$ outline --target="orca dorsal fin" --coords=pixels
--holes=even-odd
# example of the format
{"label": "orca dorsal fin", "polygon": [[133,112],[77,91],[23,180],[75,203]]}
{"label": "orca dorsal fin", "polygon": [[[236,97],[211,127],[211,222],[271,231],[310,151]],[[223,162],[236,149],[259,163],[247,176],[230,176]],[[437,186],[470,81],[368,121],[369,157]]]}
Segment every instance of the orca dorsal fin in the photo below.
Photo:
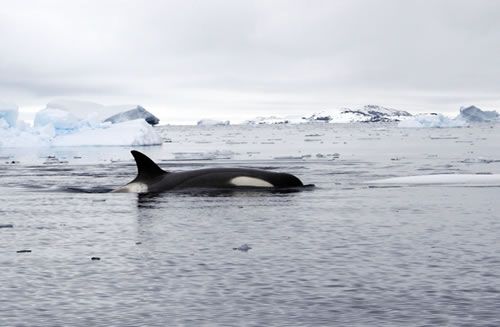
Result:
{"label": "orca dorsal fin", "polygon": [[140,181],[149,180],[154,178],[169,173],[162,169],[154,162],[148,157],[142,153],[138,151],[132,150],[131,153],[135,159],[138,172],[137,176],[133,181]]}

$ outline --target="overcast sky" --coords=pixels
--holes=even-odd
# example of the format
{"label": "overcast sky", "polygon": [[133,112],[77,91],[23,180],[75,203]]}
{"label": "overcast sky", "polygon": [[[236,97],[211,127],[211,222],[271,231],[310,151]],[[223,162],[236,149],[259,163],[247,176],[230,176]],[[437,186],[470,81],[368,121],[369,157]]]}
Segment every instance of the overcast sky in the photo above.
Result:
{"label": "overcast sky", "polygon": [[500,109],[500,1],[486,0],[420,1],[402,0],[254,1],[146,1],[74,1],[0,1],[0,99],[16,103],[26,110],[42,109],[49,100],[60,98],[88,100],[108,104],[138,103],[166,120],[249,117],[271,114],[298,114],[375,104],[413,111],[457,112],[461,105],[476,104],[487,109]]}

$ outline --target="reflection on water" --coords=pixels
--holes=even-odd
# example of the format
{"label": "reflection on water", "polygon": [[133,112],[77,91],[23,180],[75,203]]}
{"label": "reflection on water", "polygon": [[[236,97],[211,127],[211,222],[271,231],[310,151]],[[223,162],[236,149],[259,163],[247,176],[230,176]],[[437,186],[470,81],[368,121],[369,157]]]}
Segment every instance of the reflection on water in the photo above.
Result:
{"label": "reflection on water", "polygon": [[[182,325],[317,326],[498,325],[500,298],[500,230],[498,188],[431,186],[421,187],[373,188],[363,182],[374,179],[409,175],[453,172],[468,173],[500,173],[497,127],[423,131],[343,127],[332,125],[314,126],[276,126],[205,128],[202,136],[197,128],[167,127],[164,132],[173,141],[161,147],[142,149],[168,170],[183,170],[211,166],[266,167],[295,174],[306,183],[317,184],[313,190],[290,193],[262,192],[180,192],[145,195],[107,192],[130,181],[135,175],[135,167],[127,149],[80,149],[40,150],[35,155],[2,149],[0,155],[20,163],[0,165],[0,225],[13,227],[0,228],[1,304],[0,325],[100,326],[125,325],[169,326]],[[203,153],[205,161],[174,159],[180,153]],[[43,156],[54,155],[66,164],[43,164]],[[207,159],[207,155],[219,149],[218,158]],[[251,248],[246,251],[234,251],[245,243]],[[232,151],[230,160],[220,157],[227,150]],[[313,134],[322,141],[307,142]]]}

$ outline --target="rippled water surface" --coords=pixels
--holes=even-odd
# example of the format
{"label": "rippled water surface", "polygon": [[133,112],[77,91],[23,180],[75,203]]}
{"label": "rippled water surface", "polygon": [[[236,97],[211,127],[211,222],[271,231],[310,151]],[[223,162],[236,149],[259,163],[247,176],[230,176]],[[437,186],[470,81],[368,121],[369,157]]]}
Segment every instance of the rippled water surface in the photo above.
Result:
{"label": "rippled water surface", "polygon": [[[307,183],[315,183],[316,189],[295,193],[242,192],[219,194],[166,193],[155,197],[106,192],[134,179],[136,169],[128,148],[96,148],[0,149],[0,326],[226,326],[349,326],[500,325],[500,188],[440,185],[371,187],[365,181],[398,176],[451,173],[483,174],[500,173],[500,128],[487,125],[470,128],[423,130],[407,130],[385,125],[317,125],[288,126],[160,127],[166,143],[159,147],[138,148],[169,170],[230,166],[262,168],[293,173]],[[252,248],[246,252],[233,249],[245,244]]]}

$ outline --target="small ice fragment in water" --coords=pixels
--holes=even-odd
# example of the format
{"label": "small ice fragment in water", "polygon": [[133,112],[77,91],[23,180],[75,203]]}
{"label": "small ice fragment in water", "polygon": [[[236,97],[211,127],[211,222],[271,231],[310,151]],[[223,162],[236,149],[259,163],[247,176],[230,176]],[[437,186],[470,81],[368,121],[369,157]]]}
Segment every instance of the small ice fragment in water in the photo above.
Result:
{"label": "small ice fragment in water", "polygon": [[233,248],[233,250],[236,250],[246,252],[251,249],[252,249],[249,245],[245,243],[245,244],[242,245],[238,247]]}
{"label": "small ice fragment in water", "polygon": [[19,250],[15,252],[19,253],[30,253],[33,251],[29,250]]}
{"label": "small ice fragment in water", "polygon": [[14,227],[13,224],[0,224],[0,228],[12,228]]}

